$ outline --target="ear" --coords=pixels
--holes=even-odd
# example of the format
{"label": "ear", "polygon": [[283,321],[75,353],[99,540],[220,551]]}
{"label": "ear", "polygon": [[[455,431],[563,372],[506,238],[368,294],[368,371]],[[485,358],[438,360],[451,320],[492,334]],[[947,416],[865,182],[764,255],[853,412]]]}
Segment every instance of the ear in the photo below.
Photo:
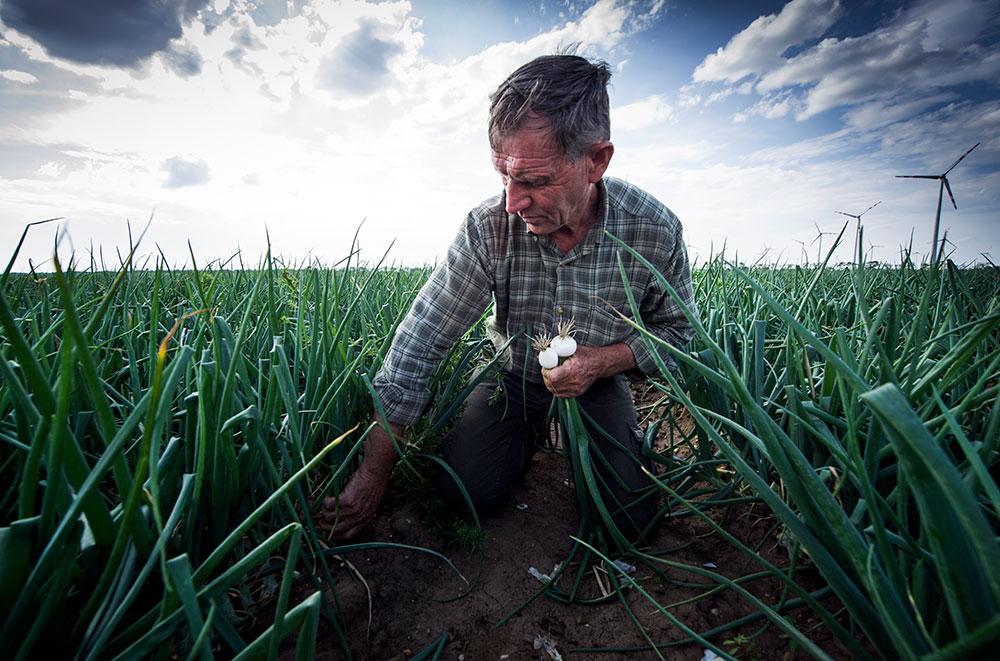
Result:
{"label": "ear", "polygon": [[601,141],[591,146],[587,152],[587,156],[589,163],[589,179],[590,183],[597,183],[603,176],[608,167],[614,152],[614,145],[609,141]]}

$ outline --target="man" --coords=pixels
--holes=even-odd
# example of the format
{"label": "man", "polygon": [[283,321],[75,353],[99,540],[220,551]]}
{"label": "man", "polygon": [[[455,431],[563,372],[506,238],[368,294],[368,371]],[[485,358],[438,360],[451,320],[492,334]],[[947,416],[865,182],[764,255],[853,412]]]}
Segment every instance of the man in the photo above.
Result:
{"label": "man", "polygon": [[[389,428],[398,440],[420,416],[428,398],[426,385],[432,370],[491,303],[495,304],[489,330],[496,347],[518,334],[503,360],[500,397],[495,397],[496,380],[483,381],[470,395],[463,414],[443,442],[443,458],[462,480],[478,510],[489,510],[503,504],[544,434],[551,397],[574,397],[603,431],[591,430],[591,435],[610,466],[601,468],[606,493],[624,506],[649,482],[642,471],[641,442],[633,403],[623,375],[630,371],[656,372],[655,360],[644,340],[617,312],[632,316],[618,264],[620,259],[647,330],[678,347],[686,343],[692,332],[678,306],[644,267],[604,234],[606,230],[630,244],[666,276],[685,303],[694,308],[689,268],[679,221],[667,208],[637,187],[603,176],[615,151],[610,139],[607,65],[571,55],[541,56],[518,69],[492,94],[488,128],[493,162],[505,189],[470,212],[441,264],[433,273],[400,326],[374,384],[383,403]],[[325,500],[323,517],[338,538],[351,538],[373,519],[398,456],[392,441],[380,425],[367,436],[363,461],[339,497]],[[556,368],[540,370],[529,337],[572,319],[578,347],[574,355]],[[648,498],[619,512],[616,521],[626,534],[636,536],[655,513],[655,499]],[[443,495],[460,504],[459,492],[449,477],[442,477]],[[657,351],[670,364],[666,351]]]}

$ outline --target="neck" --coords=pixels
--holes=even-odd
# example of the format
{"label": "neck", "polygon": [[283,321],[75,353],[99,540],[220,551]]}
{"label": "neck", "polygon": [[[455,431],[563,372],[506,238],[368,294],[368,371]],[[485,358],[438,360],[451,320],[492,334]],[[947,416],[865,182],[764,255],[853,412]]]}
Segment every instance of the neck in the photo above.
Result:
{"label": "neck", "polygon": [[556,245],[563,254],[567,253],[583,241],[590,229],[597,221],[599,210],[599,191],[597,185],[592,185],[585,205],[578,217],[580,220],[576,223],[564,225],[550,235]]}

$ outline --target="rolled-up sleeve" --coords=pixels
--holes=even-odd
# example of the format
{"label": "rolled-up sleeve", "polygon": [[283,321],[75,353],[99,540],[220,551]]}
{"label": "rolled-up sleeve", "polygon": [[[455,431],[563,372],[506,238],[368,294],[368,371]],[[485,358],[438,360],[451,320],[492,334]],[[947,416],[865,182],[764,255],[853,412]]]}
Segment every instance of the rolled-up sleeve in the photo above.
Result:
{"label": "rolled-up sleeve", "polygon": [[481,316],[491,301],[493,270],[487,250],[488,243],[481,235],[471,214],[462,225],[447,253],[446,258],[433,272],[418,294],[408,313],[398,327],[384,362],[372,383],[382,402],[388,421],[409,426],[420,418],[429,398],[428,381],[432,372],[454,344]]}

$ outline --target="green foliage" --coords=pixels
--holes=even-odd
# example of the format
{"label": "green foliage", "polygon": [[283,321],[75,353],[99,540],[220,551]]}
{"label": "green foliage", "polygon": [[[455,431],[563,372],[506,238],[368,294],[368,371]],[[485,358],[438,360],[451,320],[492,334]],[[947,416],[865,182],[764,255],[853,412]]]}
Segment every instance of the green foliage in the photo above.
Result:
{"label": "green foliage", "polygon": [[[888,267],[749,269],[736,268],[718,257],[701,269],[696,278],[700,318],[688,311],[697,334],[689,350],[667,347],[646,333],[650,346],[673,356],[680,366],[678,375],[661,368],[668,396],[692,413],[703,445],[732,465],[786,527],[822,574],[875,651],[886,658],[951,657],[987,648],[999,639],[1000,498],[997,493],[1000,347],[1000,302],[997,269],[917,268],[907,259],[897,268]],[[865,655],[851,633],[837,627],[825,608],[817,611],[851,653]],[[667,484],[662,487],[676,502],[685,503]]]}
{"label": "green foliage", "polygon": [[[322,597],[340,566],[328,558],[367,546],[329,548],[314,528],[311,512],[322,496],[339,492],[354,465],[373,408],[368,388],[399,322],[430,271],[361,264],[353,254],[333,268],[283,263],[269,255],[252,269],[229,260],[178,271],[158,260],[149,271],[135,267],[129,255],[114,272],[93,263],[44,274],[4,274],[0,286],[0,601],[0,648],[16,659],[47,653],[80,657],[139,656],[167,646],[183,655],[276,656],[294,636],[297,656],[310,656],[321,617],[349,656],[336,596]],[[561,408],[585,521],[568,559],[539,592],[564,601],[603,601],[634,589],[690,637],[720,654],[747,652],[740,635],[691,631],[610,559],[632,556],[658,575],[665,569],[684,571],[746,600],[799,650],[823,656],[783,613],[794,606],[809,606],[850,654],[958,659],[993,649],[1000,635],[998,444],[1000,440],[1000,281],[996,269],[918,268],[906,259],[898,266],[736,268],[718,256],[695,272],[697,337],[687,349],[649,345],[674,357],[680,369],[650,382],[665,403],[685,406],[695,423],[688,426],[673,406],[650,425],[647,441],[665,429],[673,443],[656,461],[663,516],[697,516],[759,565],[760,573],[782,582],[781,601],[762,604],[735,579],[634,546],[611,527],[609,509],[601,500],[579,410]],[[430,413],[414,434],[414,451],[430,452],[478,378],[491,378],[478,362],[485,346],[481,324],[462,340],[434,375]],[[789,563],[775,567],[715,523],[704,510],[752,498],[767,503],[788,534]],[[485,541],[480,527],[441,508],[430,479],[437,466],[413,453],[397,476],[397,487],[417,496],[432,527],[460,547],[479,549]],[[276,624],[251,641],[242,640],[236,613],[274,566]],[[612,594],[586,598],[577,590],[590,563],[604,565]],[[830,587],[809,593],[795,582],[795,568],[808,561],[821,571]],[[852,627],[844,627],[817,599],[831,590],[846,608]],[[313,586],[312,595],[292,604],[293,580]]]}
{"label": "green foliage", "polygon": [[[214,263],[187,270],[172,269],[158,260],[151,271],[135,268],[129,255],[116,271],[59,269],[51,274],[5,274],[0,297],[0,478],[6,486],[0,489],[0,642],[14,659],[45,652],[86,658],[141,655],[168,643],[191,655],[277,654],[281,639],[296,634],[301,655],[309,656],[321,614],[349,654],[337,601],[319,597],[339,569],[313,525],[311,509],[326,494],[338,492],[354,465],[373,406],[365,383],[378,369],[395,329],[429,271],[362,265],[353,255],[335,268],[287,267],[269,256],[255,269]],[[276,625],[253,643],[241,640],[232,595],[248,595],[275,555],[285,557]],[[291,579],[310,583],[318,591],[298,605],[289,603]]]}

